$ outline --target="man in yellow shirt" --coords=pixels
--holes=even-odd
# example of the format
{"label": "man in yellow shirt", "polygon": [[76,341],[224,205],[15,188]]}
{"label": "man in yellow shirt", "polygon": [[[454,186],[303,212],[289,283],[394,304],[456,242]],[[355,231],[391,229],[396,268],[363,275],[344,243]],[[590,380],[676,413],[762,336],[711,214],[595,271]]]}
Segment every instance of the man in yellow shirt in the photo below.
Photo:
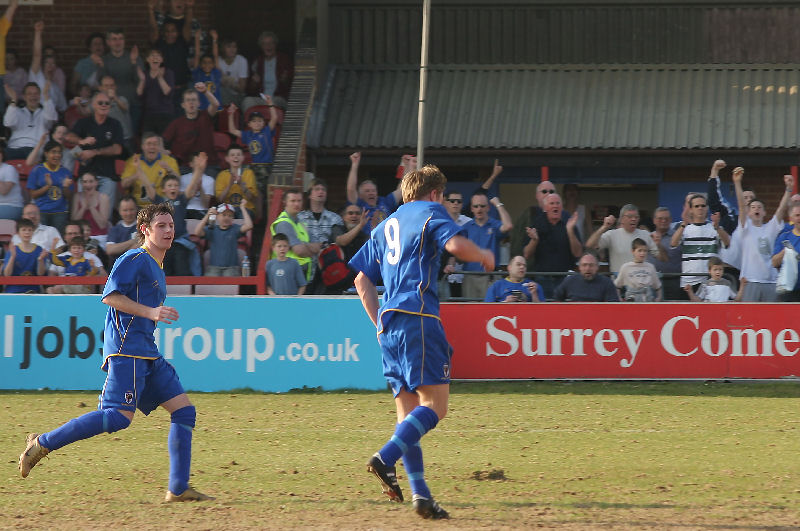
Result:
{"label": "man in yellow shirt", "polygon": [[[229,147],[225,159],[231,168],[219,173],[216,178],[215,195],[220,203],[228,203],[236,207],[236,217],[242,217],[240,206],[242,198],[247,198],[247,204],[258,207],[260,205],[254,172],[250,168],[243,169],[244,154],[241,146],[234,144]],[[257,216],[255,211],[248,209],[251,216]]]}
{"label": "man in yellow shirt", "polygon": [[142,150],[141,156],[135,155],[127,160],[121,178],[121,184],[136,201],[140,208],[152,203],[148,191],[150,184],[156,191],[160,186],[163,179],[166,175],[175,175],[180,179],[179,169],[176,160],[164,151],[162,138],[154,133],[144,133],[141,144]]}

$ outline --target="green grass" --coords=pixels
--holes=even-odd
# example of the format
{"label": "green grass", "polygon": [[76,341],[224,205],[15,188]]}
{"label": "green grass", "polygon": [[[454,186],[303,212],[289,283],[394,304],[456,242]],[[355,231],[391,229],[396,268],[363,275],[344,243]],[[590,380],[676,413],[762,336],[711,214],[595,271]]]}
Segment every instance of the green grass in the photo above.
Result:
{"label": "green grass", "polygon": [[[246,392],[190,395],[199,410],[194,442],[193,485],[219,498],[214,503],[170,505],[162,503],[168,471],[166,440],[169,418],[161,409],[148,418],[138,415],[129,430],[79,442],[51,454],[23,481],[15,468],[27,432],[47,430],[96,406],[96,393],[0,392],[0,436],[6,464],[0,483],[0,528],[124,529],[388,529],[421,527],[514,529],[535,526],[569,528],[608,528],[753,529],[800,526],[800,485],[798,385],[791,383],[455,383],[448,418],[423,439],[427,479],[436,497],[454,518],[450,522],[424,523],[411,514],[410,505],[392,504],[380,494],[377,481],[365,473],[365,461],[388,437],[394,425],[394,407],[389,393],[327,393],[307,391],[280,395]],[[411,498],[400,466],[401,484]]]}

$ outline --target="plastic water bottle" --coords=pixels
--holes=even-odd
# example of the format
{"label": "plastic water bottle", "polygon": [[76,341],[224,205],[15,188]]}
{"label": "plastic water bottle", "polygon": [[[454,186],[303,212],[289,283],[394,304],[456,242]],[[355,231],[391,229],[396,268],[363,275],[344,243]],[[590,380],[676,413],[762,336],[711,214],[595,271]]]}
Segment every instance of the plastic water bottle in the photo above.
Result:
{"label": "plastic water bottle", "polygon": [[208,225],[210,226],[214,226],[215,224],[217,215],[216,214],[216,208],[209,216],[208,221]]}
{"label": "plastic water bottle", "polygon": [[246,254],[242,262],[241,267],[242,276],[245,277],[249,277],[250,275],[250,263],[249,258]]}

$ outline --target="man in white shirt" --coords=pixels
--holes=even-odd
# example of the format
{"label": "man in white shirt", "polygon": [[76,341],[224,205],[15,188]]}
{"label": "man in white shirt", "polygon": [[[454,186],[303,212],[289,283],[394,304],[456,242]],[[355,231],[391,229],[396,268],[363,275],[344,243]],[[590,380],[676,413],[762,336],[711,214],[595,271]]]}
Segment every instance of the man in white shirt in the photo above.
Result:
{"label": "man in white shirt", "polygon": [[10,86],[5,85],[5,91],[11,102],[4,115],[3,124],[11,130],[11,135],[5,153],[5,160],[26,159],[43,135],[48,132],[58,117],[53,101],[49,97],[45,98],[44,105],[40,104],[41,98],[41,90],[35,82],[29,82],[24,87],[22,97],[24,105],[20,107],[17,101],[17,95]]}
{"label": "man in white shirt", "polygon": [[777,270],[771,266],[771,258],[775,240],[783,227],[783,221],[793,189],[793,176],[783,175],[785,191],[775,213],[768,223],[763,223],[766,214],[764,204],[760,199],[752,199],[747,203],[742,186],[744,168],[736,167],[732,175],[737,198],[739,215],[739,227],[737,233],[741,231],[739,238],[734,239],[734,243],[741,246],[741,260],[740,279],[746,279],[741,300],[745,302],[775,302],[777,298],[776,288]]}
{"label": "man in white shirt", "polygon": [[651,255],[663,261],[668,260],[664,249],[654,243],[649,232],[638,228],[640,218],[637,206],[630,204],[626,204],[620,210],[619,228],[611,230],[617,220],[613,215],[605,216],[603,224],[589,238],[586,243],[586,248],[600,250],[604,249],[608,251],[609,268],[612,273],[618,273],[622,265],[630,260],[632,243],[634,239],[639,238],[645,241]]}
{"label": "man in white shirt", "polygon": [[[34,223],[35,227],[34,233],[31,242],[37,245],[48,251],[52,251],[55,240],[57,247],[65,245],[58,230],[54,227],[47,225],[40,224],[40,209],[35,203],[29,203],[23,209],[22,218],[28,219]],[[11,240],[13,244],[18,245],[21,241],[16,233]]]}
{"label": "man in white shirt", "polygon": [[222,105],[226,105],[233,103],[241,107],[242,99],[245,93],[246,84],[248,76],[248,63],[246,59],[237,53],[238,50],[236,41],[232,39],[222,39],[221,52],[217,62],[217,68],[221,71],[222,75],[221,91]]}

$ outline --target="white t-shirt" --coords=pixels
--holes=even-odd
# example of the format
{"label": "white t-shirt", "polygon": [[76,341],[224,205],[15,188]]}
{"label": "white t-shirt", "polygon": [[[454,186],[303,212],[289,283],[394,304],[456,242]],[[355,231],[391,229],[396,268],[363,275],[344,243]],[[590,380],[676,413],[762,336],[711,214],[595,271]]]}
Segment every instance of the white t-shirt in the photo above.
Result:
{"label": "white t-shirt", "polygon": [[782,224],[774,215],[769,222],[756,227],[748,217],[744,227],[739,227],[735,233],[741,232],[741,238],[739,242],[741,246],[741,271],[740,278],[746,278],[748,282],[765,283],[776,283],[778,270],[772,267],[771,260],[774,244],[778,234],[782,228]]}
{"label": "white t-shirt", "polygon": [[0,163],[0,182],[12,182],[14,183],[8,194],[4,195],[0,194],[0,205],[7,206],[14,206],[23,207],[24,205],[23,197],[20,186],[18,173],[15,167],[5,163]]}
{"label": "white t-shirt", "polygon": [[705,302],[727,302],[736,298],[737,294],[733,289],[729,281],[723,278],[719,281],[708,280],[702,284],[697,293],[698,298],[699,298]]}
{"label": "white t-shirt", "polygon": [[632,257],[632,243],[634,239],[639,238],[643,240],[647,245],[650,254],[656,257],[659,255],[659,250],[655,243],[653,242],[649,232],[638,228],[629,233],[624,228],[618,228],[605,232],[600,236],[599,245],[599,249],[608,249],[610,271],[617,274],[624,263],[631,261]]}
{"label": "white t-shirt", "polygon": [[[213,196],[215,192],[215,182],[213,178],[204,174],[201,179],[201,186],[187,204],[187,210],[196,210],[205,213],[208,207],[202,204],[202,194]],[[191,182],[193,174],[191,172],[181,176],[181,181],[180,186],[181,192],[185,192]]]}
{"label": "white t-shirt", "polygon": [[648,262],[638,263],[632,261],[624,263],[621,268],[614,283],[617,288],[626,287],[626,299],[631,299],[639,301],[650,301],[654,300],[655,292],[661,288],[661,281],[656,270],[654,265]]}
{"label": "white t-shirt", "polygon": [[248,77],[248,64],[246,59],[242,56],[237,54],[231,64],[229,64],[221,57],[218,59],[217,68],[222,72],[223,76],[231,77],[239,79],[246,78]]}

